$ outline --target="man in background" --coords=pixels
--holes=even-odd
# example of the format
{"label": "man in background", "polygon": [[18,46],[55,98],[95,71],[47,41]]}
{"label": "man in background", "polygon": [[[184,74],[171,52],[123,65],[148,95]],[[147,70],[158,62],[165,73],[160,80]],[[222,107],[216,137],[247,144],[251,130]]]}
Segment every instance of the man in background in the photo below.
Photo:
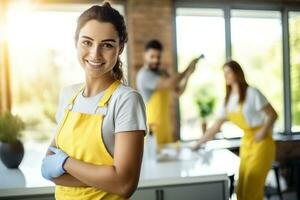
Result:
{"label": "man in background", "polygon": [[173,130],[170,113],[171,112],[170,105],[171,97],[172,93],[180,96],[184,91],[186,87],[188,80],[191,75],[195,70],[196,64],[199,58],[194,59],[182,73],[169,73],[161,67],[161,57],[163,50],[163,45],[157,40],[150,40],[146,45],[144,55],[144,65],[137,74],[137,88],[141,94],[146,104],[148,124],[151,132],[155,134],[157,142],[157,144],[163,144],[167,143],[174,142],[176,137],[174,135],[175,131]]}

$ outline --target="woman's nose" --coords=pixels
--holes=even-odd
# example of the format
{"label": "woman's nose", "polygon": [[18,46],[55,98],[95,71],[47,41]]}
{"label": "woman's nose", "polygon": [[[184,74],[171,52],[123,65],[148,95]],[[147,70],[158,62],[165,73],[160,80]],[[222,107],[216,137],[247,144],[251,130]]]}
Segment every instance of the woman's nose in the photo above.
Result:
{"label": "woman's nose", "polygon": [[101,53],[103,53],[100,46],[95,46],[91,48],[89,53],[91,57],[95,59],[102,58],[103,54]]}

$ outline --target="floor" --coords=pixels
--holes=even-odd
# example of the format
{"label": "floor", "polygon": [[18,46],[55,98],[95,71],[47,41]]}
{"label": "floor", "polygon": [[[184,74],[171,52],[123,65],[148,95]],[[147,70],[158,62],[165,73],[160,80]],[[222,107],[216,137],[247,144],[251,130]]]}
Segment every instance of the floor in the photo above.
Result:
{"label": "floor", "polygon": [[[283,200],[300,200],[300,199],[297,199],[296,192],[291,191],[287,192],[286,190],[287,188],[287,184],[283,177],[281,175],[280,178],[280,182],[281,190],[286,192],[283,193]],[[270,171],[267,177],[266,184],[266,185],[271,186],[275,188],[277,187],[277,185],[274,172],[275,171],[271,170]],[[274,195],[276,196],[273,196],[269,199],[265,198],[265,200],[280,200],[278,196]],[[237,200],[236,195],[237,194],[233,194],[232,198],[229,200]],[[235,187],[237,183],[237,180],[235,180]]]}
{"label": "floor", "polygon": [[[284,193],[283,198],[285,200],[297,200],[296,193],[294,192],[290,192],[288,193]],[[275,196],[270,199],[271,200],[279,200],[279,198]]]}
{"label": "floor", "polygon": [[[289,193],[284,193],[283,196],[283,200],[298,200],[300,199],[297,199],[296,194],[295,192],[287,192]],[[265,198],[265,200],[280,200],[279,197],[275,196],[273,196],[269,199]],[[237,200],[236,196],[234,193],[232,197],[230,200]]]}

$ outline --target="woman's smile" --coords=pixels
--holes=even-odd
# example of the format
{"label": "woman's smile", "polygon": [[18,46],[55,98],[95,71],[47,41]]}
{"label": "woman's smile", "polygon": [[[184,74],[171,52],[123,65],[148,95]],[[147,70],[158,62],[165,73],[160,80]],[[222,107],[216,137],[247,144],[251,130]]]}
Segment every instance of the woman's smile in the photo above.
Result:
{"label": "woman's smile", "polygon": [[101,66],[102,68],[105,64],[105,62],[95,61],[89,60],[85,60],[86,65],[89,69],[96,70],[101,69]]}

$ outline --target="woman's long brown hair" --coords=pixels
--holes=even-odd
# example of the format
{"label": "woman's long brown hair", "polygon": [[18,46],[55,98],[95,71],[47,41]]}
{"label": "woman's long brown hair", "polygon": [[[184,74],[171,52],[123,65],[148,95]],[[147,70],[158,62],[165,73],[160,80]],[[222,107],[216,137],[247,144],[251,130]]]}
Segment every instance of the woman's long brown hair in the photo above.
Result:
{"label": "woman's long brown hair", "polygon": [[[126,27],[124,18],[116,9],[112,8],[109,2],[105,2],[101,5],[95,5],[84,11],[79,17],[77,23],[77,27],[75,33],[75,44],[77,44],[79,33],[81,29],[88,21],[92,20],[96,20],[99,22],[107,22],[113,24],[118,34],[120,41],[120,45],[124,46],[128,39],[127,29]],[[112,70],[112,74],[116,80],[119,80],[123,82],[126,82],[124,76],[122,67],[122,63],[119,56],[115,65]]]}
{"label": "woman's long brown hair", "polygon": [[[230,68],[233,72],[235,74],[236,80],[238,83],[239,102],[239,103],[243,103],[244,102],[246,97],[246,93],[248,85],[247,81],[246,81],[244,73],[239,63],[233,60],[230,60],[223,65],[223,69],[226,66]],[[232,89],[232,86],[230,85],[226,85],[225,106],[226,104],[227,106],[229,99]]]}

